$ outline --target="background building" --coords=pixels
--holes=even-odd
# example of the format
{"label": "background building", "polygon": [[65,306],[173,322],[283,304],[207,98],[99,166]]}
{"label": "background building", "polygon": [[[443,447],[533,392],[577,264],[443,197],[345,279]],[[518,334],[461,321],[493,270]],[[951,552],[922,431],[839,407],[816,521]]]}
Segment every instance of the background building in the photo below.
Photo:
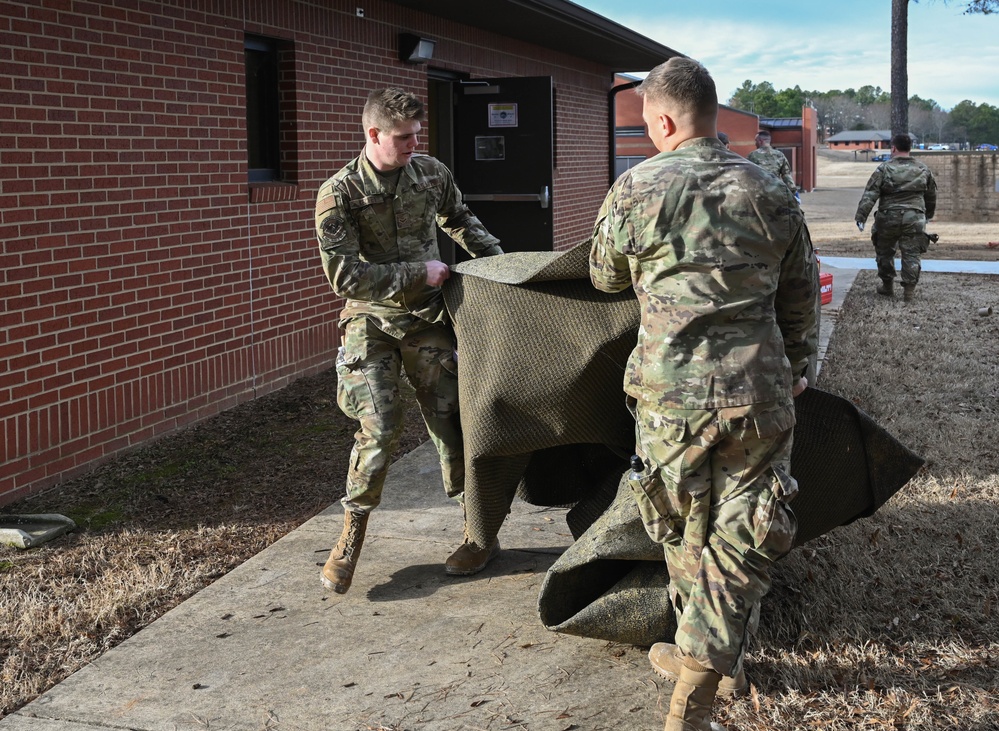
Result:
{"label": "background building", "polygon": [[840,132],[829,137],[826,142],[830,150],[878,150],[891,151],[891,130],[852,130]]}
{"label": "background building", "polygon": [[[756,148],[755,137],[760,128],[772,131],[772,146],[782,151],[788,159],[794,176],[799,188],[806,191],[814,190],[816,183],[817,117],[815,110],[810,107],[802,107],[802,117],[791,119],[762,119],[755,114],[724,105],[719,105],[718,130],[729,135],[730,149],[745,157]],[[641,81],[632,75],[620,74],[615,77],[615,87],[613,92],[615,116],[616,177],[626,170],[659,153],[647,135],[642,114],[642,98],[632,90]]]}

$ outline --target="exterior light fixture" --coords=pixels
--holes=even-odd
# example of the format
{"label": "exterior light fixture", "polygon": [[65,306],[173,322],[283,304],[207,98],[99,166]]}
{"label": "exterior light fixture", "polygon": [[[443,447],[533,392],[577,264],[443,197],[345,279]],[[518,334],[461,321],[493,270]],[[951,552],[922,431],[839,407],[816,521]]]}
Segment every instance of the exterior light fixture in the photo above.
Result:
{"label": "exterior light fixture", "polygon": [[436,41],[408,33],[399,33],[399,59],[403,62],[413,64],[425,63],[431,60],[433,56]]}

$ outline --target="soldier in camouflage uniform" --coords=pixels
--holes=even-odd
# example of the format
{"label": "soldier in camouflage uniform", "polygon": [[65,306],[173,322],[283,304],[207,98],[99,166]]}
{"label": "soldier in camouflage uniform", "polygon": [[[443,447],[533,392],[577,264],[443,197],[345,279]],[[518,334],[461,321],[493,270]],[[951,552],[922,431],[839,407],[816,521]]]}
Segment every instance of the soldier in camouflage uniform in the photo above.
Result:
{"label": "soldier in camouflage uniform", "polygon": [[785,155],[771,146],[771,132],[762,129],[755,138],[757,149],[750,153],[747,159],[769,171],[783,181],[797,198],[797,189],[791,171],[790,165]]}
{"label": "soldier in camouflage uniform", "polygon": [[625,370],[624,389],[636,422],[636,455],[629,481],[650,537],[663,545],[678,624],[674,643],[656,643],[648,655],[655,671],[676,683],[665,728],[669,731],[709,730],[711,705],[716,693],[736,694],[747,688],[742,666],[747,639],[770,581],[770,566],[792,548],[797,523],[788,505],[798,488],[789,470],[795,396],[808,386],[803,374],[816,347],[817,263],[800,208],[789,190],[777,179],[726,148],[716,135],[717,99],[713,79],[697,61],[677,57],[654,69],[638,89],[649,134],[661,154],[622,174],[607,195],[594,229],[589,269],[594,286],[608,293],[634,287],[642,312],[638,341]]}
{"label": "soldier in camouflage uniform", "polygon": [[912,141],[908,134],[898,134],[893,137],[891,144],[892,159],[879,165],[869,180],[857,208],[855,219],[859,230],[863,231],[865,222],[876,202],[880,200],[871,233],[875,249],[878,274],[882,281],[876,292],[892,297],[895,274],[895,250],[901,250],[901,276],[904,300],[909,302],[913,299],[921,268],[921,254],[927,250],[929,242],[925,229],[926,221],[934,216],[936,201],[936,182],[932,173],[925,165],[910,156]]}
{"label": "soldier in camouflage uniform", "polygon": [[[444,306],[440,286],[449,276],[449,267],[441,261],[435,232],[438,225],[474,257],[503,253],[498,242],[464,204],[448,168],[432,157],[414,154],[425,109],[414,94],[391,88],[371,93],[361,116],[366,138],[364,152],[324,183],[318,192],[315,221],[323,267],[335,293],[346,299],[339,321],[343,343],[336,361],[338,404],[345,414],[359,422],[347,476],[343,533],[322,571],[323,584],[341,594],[348,591],[362,545],[369,513],[379,504],[389,461],[401,434],[404,413],[399,390],[402,369],[414,389],[431,439],[439,452],[446,494],[460,500],[463,494],[464,455],[458,415],[458,392],[453,333]],[[462,546],[456,554],[474,567],[482,568],[499,546],[490,547]]]}

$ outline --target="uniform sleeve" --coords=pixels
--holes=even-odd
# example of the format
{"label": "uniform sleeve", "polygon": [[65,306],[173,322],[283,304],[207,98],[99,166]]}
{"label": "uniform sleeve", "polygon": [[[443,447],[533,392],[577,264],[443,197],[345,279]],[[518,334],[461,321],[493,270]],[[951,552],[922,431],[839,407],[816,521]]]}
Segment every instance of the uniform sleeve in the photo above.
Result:
{"label": "uniform sleeve", "polygon": [[871,212],[880,195],[880,190],[883,178],[882,168],[879,166],[871,176],[861,197],[855,216],[855,221],[859,223],[865,223]]}
{"label": "uniform sleeve", "polygon": [[775,300],[775,313],[784,341],[785,354],[789,361],[795,378],[802,376],[807,370],[810,357],[818,351],[818,299],[820,295],[818,267],[809,233],[800,212],[796,217],[796,230],[792,233],[791,243],[782,262]]}
{"label": "uniform sleeve", "polygon": [[491,235],[481,222],[463,202],[461,194],[449,170],[442,165],[443,191],[440,206],[437,213],[437,223],[445,233],[469,253],[474,258],[502,254],[499,239]]}
{"label": "uniform sleeve", "polygon": [[792,174],[790,165],[786,157],[781,153],[779,153],[783,159],[781,165],[781,177],[784,182],[792,192],[796,192],[797,188]]}
{"label": "uniform sleeve", "polygon": [[937,196],[937,187],[935,179],[931,171],[929,172],[928,183],[926,192],[924,193],[925,215],[928,220],[934,218]]}
{"label": "uniform sleeve", "polygon": [[424,286],[426,282],[426,265],[421,262],[402,262],[375,264],[361,259],[358,228],[347,202],[347,198],[333,181],[328,181],[320,190],[317,198],[315,222],[323,268],[334,292],[339,296],[353,300],[375,302],[398,299],[403,292]]}
{"label": "uniform sleeve", "polygon": [[597,218],[592,237],[589,267],[591,283],[599,290],[612,293],[622,291],[632,284],[629,260],[624,252],[632,250],[627,217],[630,199],[630,176],[623,176],[610,190],[603,203]]}

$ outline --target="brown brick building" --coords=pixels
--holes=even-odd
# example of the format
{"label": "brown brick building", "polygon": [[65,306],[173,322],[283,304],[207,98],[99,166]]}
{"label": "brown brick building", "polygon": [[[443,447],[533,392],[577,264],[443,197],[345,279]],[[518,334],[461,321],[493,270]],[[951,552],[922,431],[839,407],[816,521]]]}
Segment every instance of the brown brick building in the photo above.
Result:
{"label": "brown brick building", "polygon": [[[772,131],[772,146],[782,151],[790,162],[792,171],[800,189],[807,191],[814,190],[816,182],[817,116],[814,109],[803,107],[801,119],[762,119],[755,114],[724,105],[719,105],[718,130],[728,135],[731,150],[745,156],[756,149],[755,138],[760,128]],[[646,134],[642,111],[642,98],[631,91],[638,80],[630,75],[618,75],[615,79],[615,101],[617,174],[659,153]]]}
{"label": "brown brick building", "polygon": [[[488,226],[522,218],[511,205],[530,206],[537,233],[501,236],[505,248],[564,248],[586,238],[610,178],[612,131],[608,95],[616,71],[650,68],[677,53],[564,0],[496,0],[488,4],[441,0],[242,0],[9,0],[0,5],[0,226],[3,308],[0,319],[0,504],[52,485],[110,456],[328,367],[337,348],[337,302],[321,272],[311,223],[317,186],[362,149],[359,117],[368,90],[394,84],[419,92],[428,101],[427,148],[453,166],[458,182]],[[539,129],[549,158],[523,158],[523,140]],[[525,191],[499,173],[505,168],[540,175]],[[516,80],[530,77],[535,97],[520,99]],[[433,45],[431,59],[408,56]]]}

